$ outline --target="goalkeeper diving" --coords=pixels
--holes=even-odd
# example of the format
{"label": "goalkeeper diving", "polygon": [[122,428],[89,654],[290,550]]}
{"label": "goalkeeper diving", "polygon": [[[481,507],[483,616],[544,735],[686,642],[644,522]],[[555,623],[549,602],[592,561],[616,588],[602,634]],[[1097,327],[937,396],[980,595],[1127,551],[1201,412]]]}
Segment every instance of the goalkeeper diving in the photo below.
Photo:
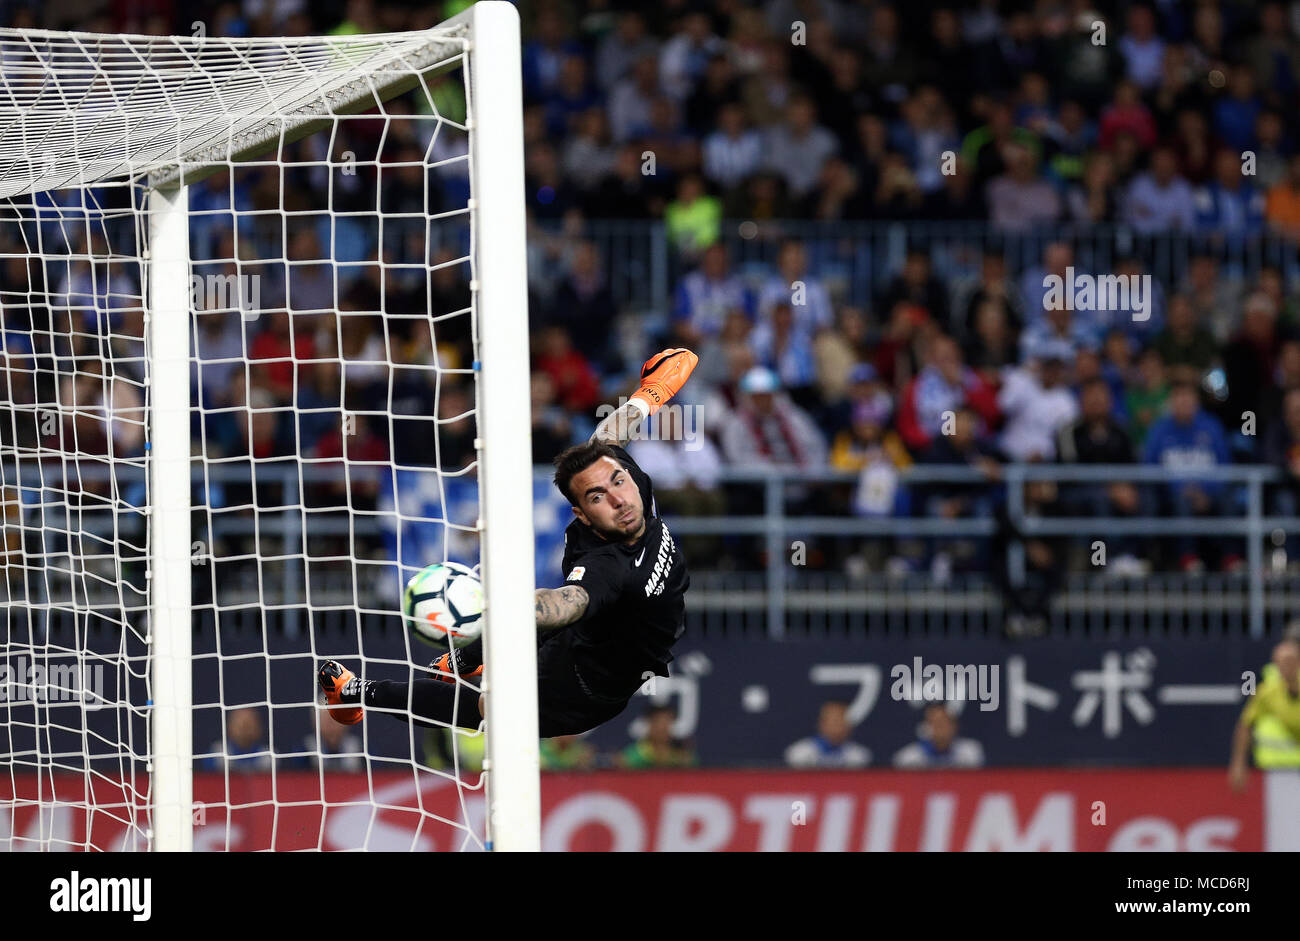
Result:
{"label": "goalkeeper diving", "polygon": [[[637,427],[679,392],[699,360],[687,349],[667,349],[655,355],[643,365],[640,385],[626,403],[605,418],[586,443],[568,448],[556,457],[554,482],[570,503],[575,517],[566,529],[562,588],[536,590],[539,734],[543,738],[586,732],[619,715],[649,676],[667,676],[672,647],[684,631],[684,595],[690,584],[684,557],[658,514],[651,481],[623,448]],[[369,706],[418,724],[477,728],[484,713],[483,697],[470,680],[483,674],[482,638],[437,658],[430,667],[433,676],[406,682],[362,679],[335,661],[326,661],[317,672],[331,717],[344,724],[357,724]]]}

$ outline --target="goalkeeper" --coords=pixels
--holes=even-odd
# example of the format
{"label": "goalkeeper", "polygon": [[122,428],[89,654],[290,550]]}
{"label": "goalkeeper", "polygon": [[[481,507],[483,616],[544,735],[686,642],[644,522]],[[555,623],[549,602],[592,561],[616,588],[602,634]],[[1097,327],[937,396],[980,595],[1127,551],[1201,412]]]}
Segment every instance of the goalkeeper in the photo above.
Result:
{"label": "goalkeeper", "polygon": [[[672,647],[684,630],[684,595],[689,585],[685,560],[656,510],[651,481],[622,448],[638,425],[678,393],[699,360],[687,349],[668,349],[644,363],[640,387],[623,406],[604,418],[587,443],[569,448],[555,458],[555,483],[570,503],[575,517],[565,532],[564,587],[535,591],[540,735],[544,738],[585,732],[619,715],[646,679],[654,675],[667,676]],[[376,707],[423,725],[453,725],[477,729],[483,712],[483,698],[475,687],[458,679],[482,675],[482,639],[438,657],[430,667],[436,677],[411,682],[365,681],[332,660],[321,665],[318,676],[331,716],[347,725],[361,720],[364,707]]]}

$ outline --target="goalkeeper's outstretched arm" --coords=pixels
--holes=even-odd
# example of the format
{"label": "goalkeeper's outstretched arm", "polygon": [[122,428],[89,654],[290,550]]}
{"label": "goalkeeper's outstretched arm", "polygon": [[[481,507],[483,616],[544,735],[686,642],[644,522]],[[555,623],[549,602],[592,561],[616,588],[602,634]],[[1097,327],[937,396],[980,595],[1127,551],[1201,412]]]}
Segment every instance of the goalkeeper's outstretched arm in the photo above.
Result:
{"label": "goalkeeper's outstretched arm", "polygon": [[620,446],[626,444],[639,425],[673,397],[686,382],[698,362],[698,356],[684,347],[662,350],[646,361],[642,369],[640,385],[624,404],[602,420],[593,433],[590,440]]}
{"label": "goalkeeper's outstretched arm", "polygon": [[585,589],[575,585],[567,585],[556,589],[537,589],[535,593],[536,626],[539,633],[564,627],[580,619],[587,609],[590,599]]}

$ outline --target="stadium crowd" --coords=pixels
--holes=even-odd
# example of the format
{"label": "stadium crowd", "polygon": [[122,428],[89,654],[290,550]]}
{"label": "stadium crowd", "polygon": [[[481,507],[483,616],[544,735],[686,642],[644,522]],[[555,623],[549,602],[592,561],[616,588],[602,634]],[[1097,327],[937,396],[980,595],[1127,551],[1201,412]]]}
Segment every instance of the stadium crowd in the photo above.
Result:
{"label": "stadium crowd", "polygon": [[[814,0],[669,0],[655,5],[579,0],[522,5],[533,360],[533,449],[538,464],[587,434],[645,355],[662,345],[688,345],[702,356],[684,411],[632,450],[657,479],[665,506],[687,514],[754,510],[754,492],[718,483],[723,468],[768,466],[854,472],[853,484],[792,489],[791,508],[823,513],[954,518],[1005,514],[999,467],[1007,462],[1149,463],[1175,468],[1255,461],[1280,466],[1286,482],[1270,489],[1271,510],[1294,515],[1300,490],[1300,300],[1293,240],[1300,234],[1300,155],[1292,117],[1300,96],[1300,3],[1090,3],[1083,0],[909,4]],[[459,467],[473,459],[472,395],[444,369],[469,366],[468,318],[439,322],[435,343],[418,323],[468,307],[468,278],[453,237],[424,245],[424,226],[350,230],[298,224],[283,239],[288,266],[268,264],[262,314],[200,317],[197,386],[215,414],[206,430],[210,457],[341,458]],[[236,269],[229,210],[329,205],[339,209],[441,212],[465,205],[464,160],[421,173],[420,160],[456,151],[456,135],[386,137],[379,117],[354,126],[358,173],[343,177],[306,162],[285,172],[219,174],[195,188],[194,253],[214,270]],[[31,298],[42,275],[58,309],[81,313],[85,329],[52,330],[51,349],[32,348],[34,311],[6,303],[6,364],[59,355],[87,363],[62,396],[81,403],[80,448],[140,449],[140,424],[101,420],[140,408],[135,383],[103,383],[92,366],[97,318],[107,317],[119,347],[142,335],[137,312],[112,300],[139,294],[138,276],[121,262],[67,264],[37,274],[8,259],[5,290]],[[212,36],[339,34],[430,27],[463,7],[255,0],[185,8],[154,0],[51,23],[59,8],[14,7],[10,23],[166,34],[199,18]],[[912,239],[880,289],[857,294],[819,269],[819,252],[781,230],[780,219],[836,226],[867,220],[980,225],[966,271],[938,264],[925,238]],[[1025,499],[1044,514],[1214,516],[1240,507],[1241,487],[1174,479],[1166,485],[1030,486]],[[638,311],[611,284],[607,248],[589,227],[604,220],[661,220],[672,256],[671,310]],[[1117,570],[1167,563],[1191,570],[1240,565],[1240,547],[1189,538],[1162,547],[1121,540]],[[977,569],[988,559],[967,540],[881,541],[870,564]],[[1077,275],[1149,284],[1144,297],[1093,311],[1051,301],[1047,281]],[[1080,255],[1071,234],[1097,227],[1133,235],[1104,270]],[[906,485],[899,473],[912,464],[972,466],[989,483]],[[737,264],[737,221],[779,244],[772,265]],[[1062,569],[1062,546],[1032,539],[1027,564],[1048,580]],[[458,120],[466,104],[457,80],[432,86],[439,114]],[[434,270],[414,277],[363,260],[411,262],[427,256]],[[285,150],[288,162],[334,159],[309,140]],[[1182,260],[1153,277],[1153,251],[1172,244]],[[755,557],[729,543],[717,558],[742,566]],[[1028,265],[1013,264],[1031,235],[1043,250]],[[359,263],[341,264],[336,249],[352,238]],[[342,429],[337,412],[359,413],[359,428]],[[441,420],[432,448],[426,415]],[[1249,247],[1283,245],[1275,258]],[[849,549],[827,561],[852,565]],[[236,362],[248,350],[249,381]]]}

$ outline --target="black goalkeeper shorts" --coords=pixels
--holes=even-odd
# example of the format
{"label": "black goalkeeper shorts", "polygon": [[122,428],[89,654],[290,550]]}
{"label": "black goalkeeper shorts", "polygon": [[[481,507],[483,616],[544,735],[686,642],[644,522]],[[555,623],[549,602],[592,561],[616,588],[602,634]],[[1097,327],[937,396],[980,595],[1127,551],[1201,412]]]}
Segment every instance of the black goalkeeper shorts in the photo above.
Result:
{"label": "black goalkeeper shorts", "polygon": [[[538,697],[540,737],[547,738],[584,732],[603,724],[624,711],[631,698],[613,698],[592,692],[579,675],[567,637],[562,633],[547,638],[538,645]],[[397,718],[424,726],[443,725],[475,729],[479,727],[478,690],[468,685],[447,683],[430,678],[420,678],[411,683],[383,680],[372,683],[365,705],[380,707]]]}
{"label": "black goalkeeper shorts", "polygon": [[538,665],[539,731],[542,738],[581,733],[597,727],[617,716],[625,710],[630,700],[626,698],[612,698],[593,693],[581,677],[565,635],[561,633],[547,639],[540,645],[537,653]]}

